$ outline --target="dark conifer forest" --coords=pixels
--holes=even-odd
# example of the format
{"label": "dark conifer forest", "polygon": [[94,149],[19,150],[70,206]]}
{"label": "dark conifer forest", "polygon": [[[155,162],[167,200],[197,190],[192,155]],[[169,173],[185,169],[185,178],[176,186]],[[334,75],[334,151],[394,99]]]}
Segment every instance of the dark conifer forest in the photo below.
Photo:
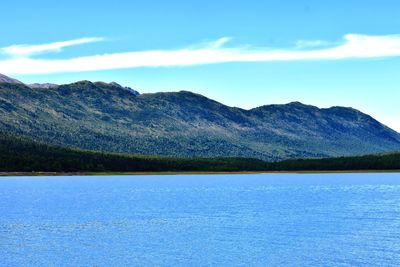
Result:
{"label": "dark conifer forest", "polygon": [[253,171],[327,171],[350,170],[400,170],[400,153],[361,156],[357,157],[346,157],[315,159],[297,159],[273,162],[266,162],[258,159],[246,158],[198,158],[147,156],[99,152],[58,147],[32,141],[25,138],[5,133],[0,133],[0,172],[7,172],[164,172],[168,171],[175,172],[186,171],[191,172],[230,172]]}

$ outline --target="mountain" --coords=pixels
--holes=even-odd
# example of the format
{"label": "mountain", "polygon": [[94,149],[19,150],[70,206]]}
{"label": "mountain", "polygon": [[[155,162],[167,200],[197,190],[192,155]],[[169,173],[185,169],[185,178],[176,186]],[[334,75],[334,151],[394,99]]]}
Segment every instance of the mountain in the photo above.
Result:
{"label": "mountain", "polygon": [[37,141],[68,147],[103,151],[155,155],[195,157],[249,157],[267,160],[278,160],[292,158],[345,156],[377,153],[400,150],[400,134],[383,125],[368,115],[351,108],[337,107],[322,109],[297,102],[281,105],[268,105],[248,110],[226,106],[201,95],[185,91],[168,93],[138,94],[135,90],[112,83],[82,81],[53,88],[30,88],[22,84],[12,83],[0,83],[0,130],[28,137]]}
{"label": "mountain", "polygon": [[11,78],[2,74],[0,74],[0,83],[9,83],[24,84],[18,80]]}
{"label": "mountain", "polygon": [[[27,85],[27,86],[34,89],[37,88],[45,88],[49,89],[50,88],[54,88],[58,86],[57,84],[47,83],[34,83]],[[0,83],[4,83],[19,84],[23,84],[21,81],[11,78],[2,74],[0,74]]]}
{"label": "mountain", "polygon": [[47,89],[54,88],[58,86],[57,84],[49,83],[32,83],[34,84],[30,84],[27,86],[33,89],[40,88]]}

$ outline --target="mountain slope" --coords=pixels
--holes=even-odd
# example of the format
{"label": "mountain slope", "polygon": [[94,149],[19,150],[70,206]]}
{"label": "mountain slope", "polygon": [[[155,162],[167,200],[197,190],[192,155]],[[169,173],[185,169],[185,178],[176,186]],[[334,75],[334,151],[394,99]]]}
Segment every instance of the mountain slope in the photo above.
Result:
{"label": "mountain slope", "polygon": [[24,84],[18,80],[11,78],[2,74],[0,74],[0,83],[9,83]]}
{"label": "mountain slope", "polygon": [[366,154],[400,150],[400,135],[367,115],[351,108],[335,107],[327,109],[321,109],[296,102],[285,105],[270,105],[248,110],[229,107],[200,95],[185,91],[173,93],[139,94],[130,88],[126,88],[114,83],[107,83],[83,81],[51,88],[38,88],[32,89],[22,84],[12,83],[0,83],[0,129],[24,135],[36,140],[52,144],[93,150],[174,156],[207,157],[226,156],[233,157],[252,157],[267,160],[276,160],[290,158],[336,156]]}
{"label": "mountain slope", "polygon": [[0,132],[0,172],[100,172],[126,172],[195,171],[227,172],[232,171],[314,171],[357,170],[400,170],[400,153],[361,156],[357,157],[347,157],[316,159],[302,159],[288,160],[270,163],[255,159],[243,158],[186,158],[143,156],[125,154],[105,153],[91,151],[77,150],[41,144],[21,137]]}
{"label": "mountain slope", "polygon": [[267,168],[268,163],[257,159],[241,158],[187,158],[165,157],[145,156],[122,154],[104,153],[91,151],[77,150],[47,145],[35,142],[25,138],[0,132],[0,172],[72,172],[113,171],[135,172],[178,171],[260,171]]}

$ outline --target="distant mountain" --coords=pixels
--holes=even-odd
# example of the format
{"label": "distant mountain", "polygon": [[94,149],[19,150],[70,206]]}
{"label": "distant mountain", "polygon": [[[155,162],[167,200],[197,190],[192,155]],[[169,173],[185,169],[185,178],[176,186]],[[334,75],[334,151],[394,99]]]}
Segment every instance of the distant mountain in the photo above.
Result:
{"label": "distant mountain", "polygon": [[33,89],[40,88],[47,89],[54,88],[58,86],[57,84],[47,83],[32,83],[34,84],[30,84],[27,86]]}
{"label": "distant mountain", "polygon": [[200,95],[185,91],[167,93],[139,94],[135,90],[112,83],[82,81],[53,88],[38,88],[32,89],[22,84],[0,83],[0,130],[15,133],[46,143],[84,149],[153,155],[199,157],[250,157],[268,160],[308,157],[344,156],[377,153],[400,150],[400,134],[383,125],[371,117],[352,108],[336,107],[322,109],[297,102],[281,105],[268,105],[249,110],[229,107]]}
{"label": "distant mountain", "polygon": [[2,74],[0,74],[0,83],[9,83],[24,84],[18,80],[11,78]]}

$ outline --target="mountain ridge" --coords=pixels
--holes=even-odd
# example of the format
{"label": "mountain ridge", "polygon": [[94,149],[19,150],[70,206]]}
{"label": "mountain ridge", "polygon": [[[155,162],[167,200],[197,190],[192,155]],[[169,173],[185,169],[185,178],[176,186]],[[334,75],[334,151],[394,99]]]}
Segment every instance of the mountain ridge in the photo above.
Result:
{"label": "mountain ridge", "polygon": [[10,83],[23,84],[22,82],[16,79],[14,79],[0,73],[0,83]]}
{"label": "mountain ridge", "polygon": [[386,152],[400,150],[400,134],[377,121],[370,116],[355,109],[342,107],[320,108],[298,102],[293,102],[283,105],[266,105],[248,110],[224,105],[207,97],[188,91],[139,94],[132,89],[110,83],[83,81],[62,85],[50,89],[40,88],[33,90],[25,85],[0,83],[0,130],[21,134],[39,141],[69,147],[112,152],[133,153],[151,155],[194,157],[251,157],[267,160],[278,160],[292,158],[346,156]]}

